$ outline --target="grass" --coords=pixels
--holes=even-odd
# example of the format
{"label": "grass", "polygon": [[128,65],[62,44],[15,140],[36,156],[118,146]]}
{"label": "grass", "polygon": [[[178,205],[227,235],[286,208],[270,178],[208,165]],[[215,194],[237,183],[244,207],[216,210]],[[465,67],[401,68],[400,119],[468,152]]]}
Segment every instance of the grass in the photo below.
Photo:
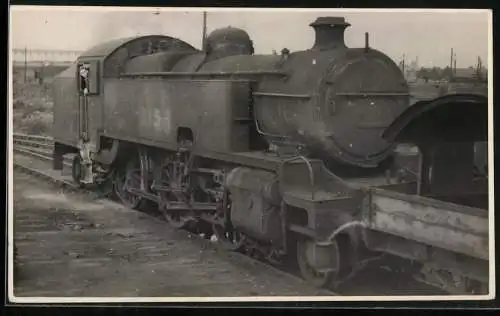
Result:
{"label": "grass", "polygon": [[15,132],[39,135],[45,135],[49,136],[51,133],[53,121],[53,102],[51,94],[51,88],[49,84],[44,84],[40,85],[36,84],[30,84],[14,83],[13,88],[13,127]]}

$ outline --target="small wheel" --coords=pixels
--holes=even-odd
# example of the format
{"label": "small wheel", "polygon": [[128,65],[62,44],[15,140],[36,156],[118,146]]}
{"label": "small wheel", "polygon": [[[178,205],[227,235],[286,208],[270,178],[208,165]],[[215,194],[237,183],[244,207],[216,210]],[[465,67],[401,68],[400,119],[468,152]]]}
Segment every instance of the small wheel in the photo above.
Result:
{"label": "small wheel", "polygon": [[217,224],[213,224],[212,229],[213,227],[213,232],[217,238],[218,241],[222,248],[228,251],[236,251],[241,249],[244,245],[244,238],[242,234],[237,231],[233,230],[232,229],[228,231],[223,225]]}
{"label": "small wheel", "polygon": [[333,242],[329,250],[328,255],[331,255],[330,261],[334,263],[331,271],[321,272],[314,268],[309,258],[313,251],[312,247],[314,247],[314,241],[310,240],[299,240],[297,244],[297,262],[302,276],[307,282],[316,287],[323,288],[331,287],[337,279],[340,266],[340,256],[339,247],[336,241]]}
{"label": "small wheel", "polygon": [[81,155],[75,155],[72,162],[72,178],[75,183],[79,186],[81,187],[83,185],[81,181],[82,179],[82,160],[80,156]]}

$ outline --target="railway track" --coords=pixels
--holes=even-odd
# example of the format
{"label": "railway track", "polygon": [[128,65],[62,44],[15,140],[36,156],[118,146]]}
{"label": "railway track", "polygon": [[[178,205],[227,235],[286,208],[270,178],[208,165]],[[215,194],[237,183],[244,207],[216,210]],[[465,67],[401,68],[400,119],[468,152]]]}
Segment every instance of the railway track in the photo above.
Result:
{"label": "railway track", "polygon": [[[52,137],[14,133],[13,136],[13,152],[25,156],[46,162],[52,162],[53,141]],[[50,173],[35,167],[31,168],[17,162],[14,159],[13,164],[16,169],[29,174],[46,181],[54,183],[72,191],[82,192],[94,197],[100,197],[96,192],[83,188],[70,181],[54,177]],[[241,253],[234,253],[231,255],[239,256],[255,264],[261,265],[267,269],[272,269],[289,277],[301,282],[305,282],[295,273],[285,271],[274,266]],[[166,223],[165,219],[159,213],[152,210],[145,210],[146,214]],[[72,164],[72,154],[64,156],[63,163],[65,167],[71,168]],[[325,295],[338,295],[338,294],[326,289],[320,291]],[[197,231],[187,231],[191,233],[198,233]]]}
{"label": "railway track", "polygon": [[[46,136],[29,135],[25,134],[15,133],[13,135],[13,151],[18,153],[46,161],[52,161],[53,141],[52,137]],[[65,155],[64,160],[64,164],[67,166],[71,166],[71,158]]]}
{"label": "railway track", "polygon": [[[92,301],[103,296],[120,299],[135,297],[154,297],[178,300],[187,297],[198,297],[202,300],[217,297],[281,296],[331,296],[329,292],[309,286],[302,280],[295,280],[277,269],[271,269],[240,254],[221,251],[214,244],[184,230],[167,229],[164,222],[141,212],[134,211],[107,199],[94,199],[83,192],[64,189],[57,185],[15,169],[13,187],[15,200],[14,239],[18,252],[14,275],[13,293],[17,302],[31,303],[33,297],[44,297],[50,302],[62,297],[81,297],[85,300]],[[15,158],[20,164],[41,170],[47,163],[16,154]]]}
{"label": "railway track", "polygon": [[[400,261],[396,258],[392,257],[380,264],[381,269],[370,270],[360,276],[356,277],[353,283],[347,282],[346,286],[341,286],[335,289],[335,293],[331,290],[325,290],[328,295],[438,295],[443,293],[418,282],[410,281],[398,282],[387,282],[387,278],[393,278],[394,268],[388,268],[388,262],[392,263]],[[13,133],[13,151],[14,153],[46,162],[52,162],[53,140],[50,136],[27,135],[25,134]],[[42,170],[38,168],[31,168],[13,161],[14,167],[24,172],[64,187],[69,190],[83,192],[92,196],[100,196],[95,192],[81,187],[70,181],[55,177],[47,170]],[[261,264],[268,268],[277,270],[289,277],[302,280],[299,273],[295,268],[287,267],[278,267],[265,261],[254,258],[246,254],[239,254],[247,260]],[[63,163],[65,167],[71,168],[72,162],[72,155],[68,154],[64,159]],[[166,222],[159,212],[152,211],[146,211],[147,215],[151,216]],[[200,232],[189,231],[192,233],[198,233]]]}

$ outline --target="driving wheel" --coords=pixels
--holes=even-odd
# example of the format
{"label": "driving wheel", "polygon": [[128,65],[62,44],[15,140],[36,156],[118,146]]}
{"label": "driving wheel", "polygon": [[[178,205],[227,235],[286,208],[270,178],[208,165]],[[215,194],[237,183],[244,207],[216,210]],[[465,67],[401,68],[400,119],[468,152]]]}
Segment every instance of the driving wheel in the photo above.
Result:
{"label": "driving wheel", "polygon": [[131,158],[124,166],[117,169],[114,174],[114,191],[116,195],[125,206],[132,209],[138,209],[142,207],[145,200],[141,197],[129,192],[129,188],[133,188],[140,189],[140,168],[137,159]]}

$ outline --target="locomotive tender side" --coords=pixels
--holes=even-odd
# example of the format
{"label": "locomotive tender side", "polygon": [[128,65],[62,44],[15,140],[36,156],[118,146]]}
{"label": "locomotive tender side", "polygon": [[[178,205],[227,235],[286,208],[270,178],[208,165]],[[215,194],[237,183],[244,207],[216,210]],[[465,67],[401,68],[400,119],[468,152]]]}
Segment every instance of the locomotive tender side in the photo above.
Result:
{"label": "locomotive tender side", "polygon": [[[77,153],[74,162],[74,181],[85,183],[82,170],[92,170],[91,181],[103,186],[111,180],[116,194],[129,207],[140,208],[148,202],[155,202],[171,225],[181,228],[190,223],[202,221],[210,223],[214,234],[230,249],[252,248],[270,260],[279,260],[294,252],[304,278],[318,286],[328,286],[354,269],[367,245],[363,225],[363,212],[370,185],[401,192],[416,192],[417,183],[398,181],[389,170],[387,179],[368,175],[391,156],[394,143],[381,138],[382,132],[409,107],[408,87],[399,68],[384,54],[369,47],[351,49],[346,47],[343,38],[345,28],[349,26],[343,18],[325,17],[312,23],[316,33],[315,46],[308,50],[290,53],[284,50],[281,56],[254,54],[252,41],[245,31],[234,28],[218,29],[208,36],[204,50],[198,50],[183,41],[165,36],[149,36],[115,41],[93,48],[79,58],[78,63],[90,68],[90,77],[82,81],[90,88],[82,92],[76,66],[56,80],[54,169],[62,169],[62,154]],[[367,176],[369,185],[363,186],[360,179],[343,179],[324,166],[330,161],[357,168]],[[65,122],[78,121],[77,129],[72,130]]]}
{"label": "locomotive tender side", "polygon": [[200,150],[207,150],[226,153],[242,151],[248,151],[248,129],[236,120],[249,119],[247,108],[249,83],[245,81],[185,80],[154,78],[124,78],[108,80],[105,85],[106,101],[105,113],[108,118],[105,131],[106,135],[129,140],[143,140],[154,142],[162,147],[172,149],[177,148],[178,138],[185,136],[191,141],[195,141]]}
{"label": "locomotive tender side", "polygon": [[[195,51],[192,46],[180,40],[166,36],[153,35],[139,37],[118,39],[100,44],[90,49],[79,57],[75,65],[55,78],[54,91],[54,111],[56,115],[54,125],[54,138],[55,142],[54,157],[54,168],[59,171],[62,167],[62,154],[82,152],[88,157],[90,152],[95,155],[97,160],[102,159],[108,164],[112,161],[117,151],[117,143],[107,141],[101,144],[102,137],[107,125],[107,121],[117,117],[111,112],[107,118],[106,111],[104,86],[109,78],[118,78],[123,72],[127,61],[145,55],[150,55],[155,51],[182,51],[187,53]],[[79,74],[81,65],[88,68],[88,77],[84,79]],[[68,122],[72,122],[71,127],[77,133],[68,133]],[[128,123],[133,123],[125,117],[118,117]],[[109,155],[110,151],[114,154]]]}

